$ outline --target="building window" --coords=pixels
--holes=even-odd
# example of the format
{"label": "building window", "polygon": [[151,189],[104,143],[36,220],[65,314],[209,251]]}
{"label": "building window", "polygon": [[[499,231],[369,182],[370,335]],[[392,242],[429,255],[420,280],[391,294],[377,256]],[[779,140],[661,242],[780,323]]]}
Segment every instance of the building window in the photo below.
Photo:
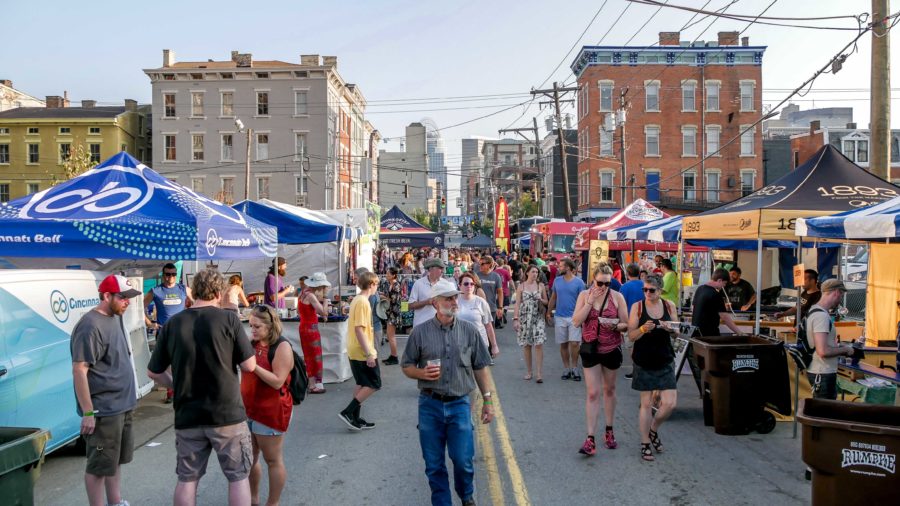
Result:
{"label": "building window", "polygon": [[102,132],[101,131],[100,127],[89,127],[89,134],[92,135],[98,135]]}
{"label": "building window", "polygon": [[721,128],[718,126],[706,126],[706,156],[721,156],[718,152],[720,148],[720,138]]}
{"label": "building window", "polygon": [[138,151],[138,160],[142,162],[146,161],[145,160],[145,152],[144,148],[139,148]]}
{"label": "building window", "polygon": [[294,159],[297,161],[302,160],[306,154],[306,133],[295,133],[295,154]]}
{"label": "building window", "polygon": [[741,135],[741,147],[740,156],[752,156],[755,154],[754,149],[754,138],[755,128],[751,128],[747,125],[743,125],[740,127]]}
{"label": "building window", "polygon": [[221,153],[221,161],[233,161],[233,134],[221,134],[221,144],[222,148]]}
{"label": "building window", "polygon": [[39,144],[28,144],[28,164],[39,164]]}
{"label": "building window", "polygon": [[613,97],[612,99],[614,83],[610,82],[602,82],[599,84],[600,94],[600,112],[609,112],[613,111]]}
{"label": "building window", "polygon": [[863,163],[868,163],[868,140],[857,140],[857,151],[856,162]]}
{"label": "building window", "polygon": [[719,194],[721,174],[717,172],[706,172],[706,200],[710,202],[720,202]]}
{"label": "building window", "polygon": [[867,138],[861,138],[854,136],[850,138],[844,138],[842,141],[842,149],[843,153],[847,158],[856,163],[868,163],[868,148],[869,142]]}
{"label": "building window", "polygon": [[740,84],[740,111],[754,111],[754,102],[753,98],[755,86],[755,82],[751,81],[742,81]]}
{"label": "building window", "polygon": [[600,176],[600,200],[604,202],[608,202],[613,201],[613,172],[601,172],[599,176]]}
{"label": "building window", "polygon": [[191,178],[191,188],[194,192],[199,193],[203,193],[204,189],[204,178],[200,177]]}
{"label": "building window", "polygon": [[682,84],[682,111],[696,111],[696,83],[692,81],[687,81]]}
{"label": "building window", "polygon": [[696,173],[688,171],[682,174],[683,182],[683,199],[686,201],[696,201]]}
{"label": "building window", "polygon": [[59,130],[59,134],[62,135],[66,135],[71,134],[71,128],[69,127],[60,127]]}
{"label": "building window", "polygon": [[176,135],[164,135],[164,157],[165,161],[176,161]]}
{"label": "building window", "polygon": [[204,92],[191,92],[191,117],[202,117],[204,114]]}
{"label": "building window", "polygon": [[167,93],[163,95],[164,109],[164,117],[169,118],[175,118],[176,116],[175,93]]}
{"label": "building window", "polygon": [[221,116],[229,117],[234,116],[234,97],[233,92],[221,92]]}
{"label": "building window", "polygon": [[742,170],[740,175],[741,179],[741,195],[742,197],[750,195],[754,192],[755,182],[755,172],[752,170]]}
{"label": "building window", "polygon": [[257,92],[257,115],[261,116],[265,116],[269,114],[269,96],[268,92]]}
{"label": "building window", "polygon": [[0,202],[9,202],[10,198],[10,185],[7,183],[2,183],[0,186]]}
{"label": "building window", "polygon": [[192,134],[192,161],[204,161],[204,134]]}
{"label": "building window", "polygon": [[645,128],[645,144],[646,156],[659,156],[660,153],[659,148],[659,140],[660,130],[658,126],[649,126]]}
{"label": "building window", "polygon": [[0,164],[10,164],[9,144],[0,144]]}
{"label": "building window", "polygon": [[706,82],[706,111],[719,111],[720,109],[719,100],[720,84],[717,82]]}
{"label": "building window", "polygon": [[797,168],[800,164],[800,157],[799,159],[800,154],[798,150],[794,150],[793,153],[793,167],[791,168]]}
{"label": "building window", "polygon": [[34,135],[39,134],[39,128],[37,127],[28,127],[27,132],[30,135]]}
{"label": "building window", "polygon": [[0,129],[0,135],[9,135],[10,133],[10,129],[7,127],[3,127],[1,128]]}
{"label": "building window", "polygon": [[234,177],[221,177],[221,201],[228,203],[233,202],[234,194]]}
{"label": "building window", "polygon": [[295,115],[308,115],[307,98],[307,91],[295,91]]}
{"label": "building window", "polygon": [[26,183],[26,193],[27,195],[31,195],[38,192],[39,190],[39,183],[28,182],[30,183]]}
{"label": "building window", "polygon": [[63,163],[67,161],[71,154],[71,145],[68,143],[60,143],[59,146],[59,163]]}
{"label": "building window", "polygon": [[305,195],[308,190],[308,177],[305,173],[301,176],[297,176],[295,181],[296,185],[296,193],[299,195]]}
{"label": "building window", "polygon": [[270,177],[257,177],[256,181],[257,183],[256,187],[258,199],[269,198],[269,191]]}
{"label": "building window", "polygon": [[257,142],[256,161],[266,161],[269,157],[269,134],[257,134]]}
{"label": "building window", "polygon": [[613,134],[603,129],[602,125],[599,131],[600,143],[600,156],[606,156],[610,157],[613,156]]}
{"label": "building window", "polygon": [[690,126],[683,126],[682,130],[683,156],[697,156],[696,141],[696,134],[697,130],[696,127]]}
{"label": "building window", "polygon": [[648,82],[645,86],[645,94],[646,96],[645,111],[659,111],[660,104],[659,101],[659,93],[660,87],[659,82],[653,81],[655,82]]}
{"label": "building window", "polygon": [[89,148],[91,160],[92,163],[99,163],[101,159],[101,144],[89,144]]}

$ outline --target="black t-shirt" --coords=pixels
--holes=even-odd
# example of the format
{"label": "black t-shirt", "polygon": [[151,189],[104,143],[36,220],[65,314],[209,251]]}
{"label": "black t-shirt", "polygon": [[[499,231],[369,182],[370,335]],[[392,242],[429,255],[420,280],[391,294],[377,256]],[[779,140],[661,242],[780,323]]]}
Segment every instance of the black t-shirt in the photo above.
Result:
{"label": "black t-shirt", "polygon": [[726,311],[724,295],[711,286],[705,284],[698,287],[695,292],[693,298],[692,325],[696,326],[699,331],[701,336],[716,336],[722,334],[719,330],[720,317],[719,313]]}
{"label": "black t-shirt", "polygon": [[241,396],[238,374],[238,365],[254,355],[254,348],[245,333],[238,317],[234,312],[208,306],[199,308],[189,308],[173,316],[160,330],[155,348],[147,369],[155,373],[162,373],[171,365],[174,385],[175,429],[232,425],[247,420]]}
{"label": "black t-shirt", "polygon": [[735,283],[728,282],[725,288],[729,300],[734,310],[739,310],[748,303],[750,299],[755,293],[753,286],[747,281],[742,279]]}
{"label": "black t-shirt", "polygon": [[805,290],[801,293],[800,300],[801,306],[801,310],[800,319],[804,318],[807,314],[812,305],[818,303],[821,297],[821,291],[817,291],[810,294]]}
{"label": "black t-shirt", "polygon": [[509,268],[510,266],[512,276],[514,281],[519,282],[519,278],[521,267],[520,262],[514,259],[510,259],[508,262]]}

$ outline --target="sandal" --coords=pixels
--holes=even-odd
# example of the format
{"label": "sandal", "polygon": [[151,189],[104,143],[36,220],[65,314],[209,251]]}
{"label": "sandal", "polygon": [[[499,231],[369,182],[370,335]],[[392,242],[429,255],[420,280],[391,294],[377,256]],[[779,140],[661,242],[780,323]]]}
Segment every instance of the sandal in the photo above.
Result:
{"label": "sandal", "polygon": [[650,429],[649,434],[650,442],[653,446],[654,450],[658,453],[661,453],[663,450],[663,446],[657,432]]}
{"label": "sandal", "polygon": [[543,383],[543,379],[540,377],[539,376],[536,380],[536,383],[541,384]]}
{"label": "sandal", "polygon": [[314,387],[309,389],[309,393],[312,394],[322,394],[326,393],[326,389],[323,387]]}
{"label": "sandal", "polygon": [[532,379],[532,375],[533,374],[529,373],[522,378],[526,381],[530,381]]}
{"label": "sandal", "polygon": [[655,458],[652,454],[650,447],[650,443],[641,443],[641,448],[640,452],[641,454],[641,458],[645,461],[650,462],[655,460]]}

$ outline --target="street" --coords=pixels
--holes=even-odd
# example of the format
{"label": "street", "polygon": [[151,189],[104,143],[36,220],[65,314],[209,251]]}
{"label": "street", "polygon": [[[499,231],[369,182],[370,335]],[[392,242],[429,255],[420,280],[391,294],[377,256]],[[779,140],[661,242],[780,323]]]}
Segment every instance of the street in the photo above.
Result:
{"label": "street", "polygon": [[[640,460],[637,427],[638,397],[622,374],[631,368],[627,358],[617,380],[619,403],[614,427],[620,447],[610,451],[600,444],[596,456],[588,458],[576,453],[584,438],[584,382],[561,381],[561,361],[549,327],[543,385],[521,379],[526,370],[510,324],[497,333],[502,352],[491,372],[496,385],[496,422],[476,428],[477,503],[500,505],[595,504],[602,501],[617,504],[808,504],[811,489],[803,476],[799,439],[791,439],[791,423],[781,423],[768,435],[721,436],[703,425],[701,402],[688,375],[680,378],[678,407],[659,432],[666,449],[653,463]],[[281,504],[298,505],[359,504],[418,505],[429,504],[429,491],[416,433],[416,385],[395,366],[382,366],[384,388],[363,405],[363,417],[378,424],[374,430],[350,433],[336,415],[351,397],[352,381],[329,386],[325,395],[310,395],[295,411],[284,452],[288,478]],[[135,460],[123,467],[122,494],[132,505],[169,504],[176,481],[172,406],[161,403],[163,392],[154,392],[142,401],[136,413]],[[86,498],[83,483],[84,458],[71,446],[48,456],[35,489],[36,505],[84,505]],[[226,504],[226,483],[214,455],[200,484],[198,504]],[[381,358],[387,357],[387,345],[380,348]],[[598,442],[602,440],[602,412]]]}

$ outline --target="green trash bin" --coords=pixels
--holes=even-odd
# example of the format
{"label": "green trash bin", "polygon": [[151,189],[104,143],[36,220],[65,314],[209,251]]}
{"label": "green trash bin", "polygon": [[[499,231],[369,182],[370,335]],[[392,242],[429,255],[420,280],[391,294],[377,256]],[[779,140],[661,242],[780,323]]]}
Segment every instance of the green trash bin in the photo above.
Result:
{"label": "green trash bin", "polygon": [[38,477],[41,464],[43,460],[45,446],[51,436],[49,431],[35,428],[0,427],[0,490],[2,494],[2,504],[16,506],[30,506],[34,504],[33,488]]}

